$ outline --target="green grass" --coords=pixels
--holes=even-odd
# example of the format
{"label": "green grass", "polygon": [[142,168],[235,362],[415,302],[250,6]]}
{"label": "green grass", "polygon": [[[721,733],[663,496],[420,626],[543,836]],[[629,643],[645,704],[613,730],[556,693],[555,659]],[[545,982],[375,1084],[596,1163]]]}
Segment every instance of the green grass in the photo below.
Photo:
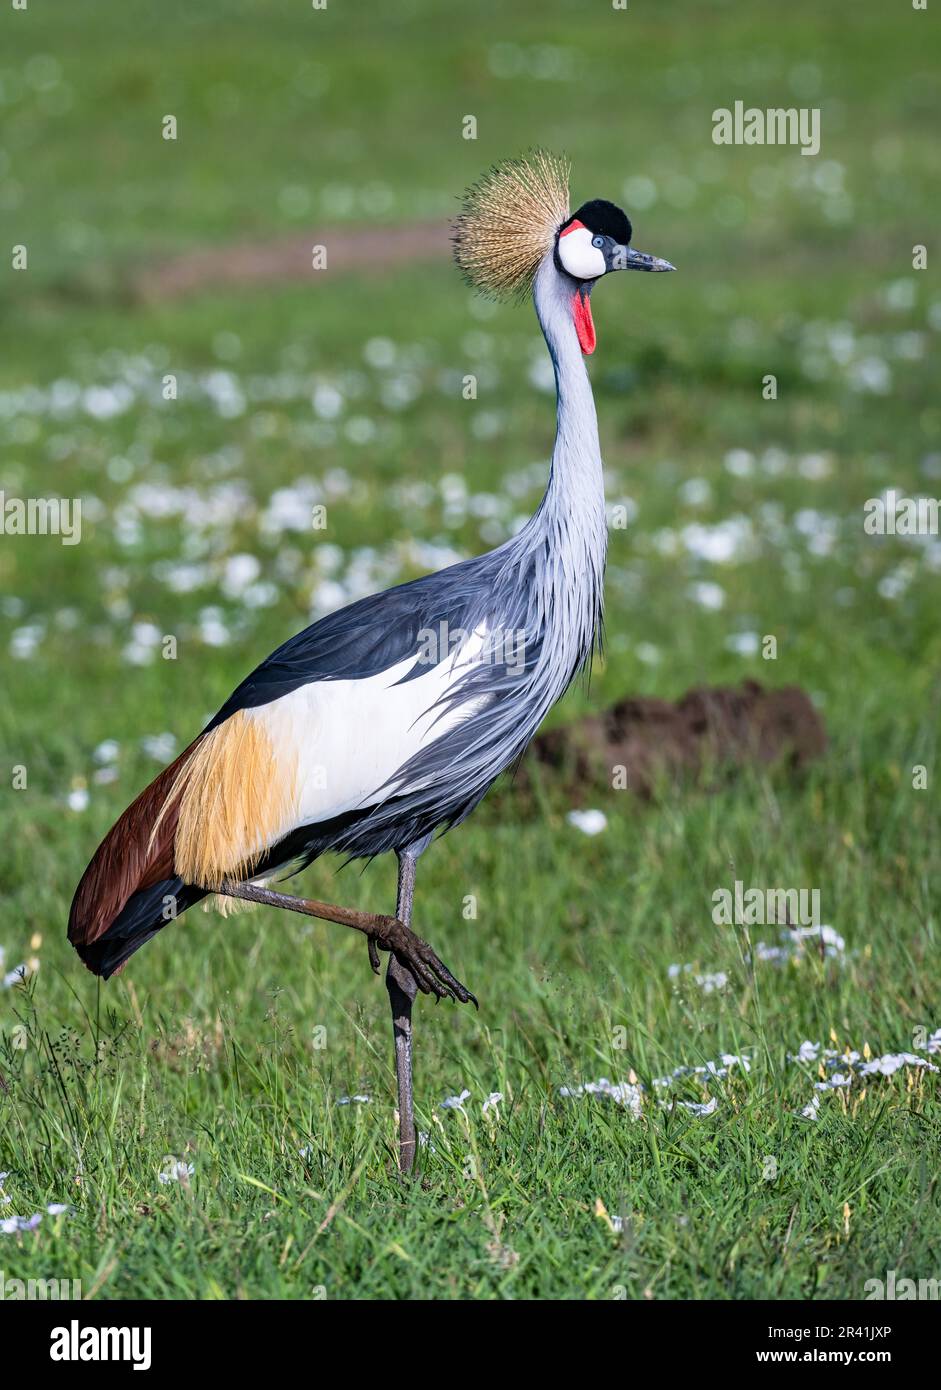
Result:
{"label": "green grass", "polygon": [[[4,222],[30,249],[30,272],[0,274],[0,305],[16,327],[0,370],[0,419],[6,495],[82,497],[83,541],[0,536],[1,772],[0,940],[8,970],[33,955],[41,964],[26,986],[0,990],[0,1164],[11,1214],[70,1204],[35,1232],[0,1236],[5,1276],[77,1278],[100,1297],[651,1297],[861,1297],[867,1278],[937,1276],[939,1078],[910,1068],[822,1097],[818,1121],[802,1119],[819,1071],[787,1061],[804,1040],[876,1053],[916,1050],[938,1025],[939,545],[863,535],[863,502],[888,487],[937,496],[940,423],[932,359],[941,313],[936,271],[912,272],[911,250],[937,223],[936,93],[925,79],[928,13],[715,4],[594,14],[572,5],[479,6],[460,20],[424,2],[384,7],[365,41],[348,6],[278,17],[244,2],[209,36],[210,5],[142,11],[101,3],[94,18],[37,7],[4,16]],[[136,956],[126,974],[99,989],[63,938],[72,890],[101,835],[162,763],[140,740],[167,733],[180,749],[252,666],[324,605],[331,582],[355,594],[491,546],[539,500],[552,435],[552,399],[529,378],[543,351],[529,309],[480,310],[443,263],[139,305],[124,294],[137,266],[192,246],[339,223],[439,215],[489,160],[537,142],[568,148],[578,196],[624,197],[625,180],[652,178],[658,198],[634,216],[637,244],[679,264],[675,277],[622,277],[596,291],[599,350],[592,364],[612,506],[630,501],[630,525],[610,533],[607,660],[553,717],[567,719],[630,691],[674,698],[694,684],[755,679],[807,688],[828,722],[830,751],[802,781],[772,769],[707,791],[667,787],[647,806],[611,791],[606,832],[589,840],[565,821],[571,802],[551,785],[535,807],[505,787],[420,863],[416,925],[481,1000],[481,1012],[417,1006],[417,1102],[426,1144],[412,1185],[395,1175],[391,1037],[386,996],[352,933],[264,911],[225,919],[194,910]],[[751,963],[756,942],[776,943],[776,929],[716,927],[711,895],[734,881],[821,889],[823,916],[847,942],[843,958]],[[712,146],[711,110],[735,101],[785,105],[817,80],[822,155]],[[389,911],[395,868],[320,863],[295,884],[311,894]],[[633,1075],[646,1087],[640,1119],[600,1096],[561,1097],[560,1088]],[[654,1077],[744,1053],[751,1070],[657,1088]],[[544,43],[574,80],[495,76],[506,64],[537,63]],[[76,406],[70,385],[130,392],[117,415]],[[225,567],[238,554],[259,560],[254,608]],[[290,504],[298,530],[273,527],[273,496],[308,479]],[[739,654],[730,637],[775,635],[777,660]],[[195,1168],[186,1185],[157,1178],[169,1154]],[[177,638],[177,660],[163,661],[143,625]],[[729,977],[712,994],[670,964]],[[168,149],[158,119],[178,110],[183,138]],[[695,584],[719,585],[722,607],[701,606]],[[303,523],[312,500],[327,506],[324,532]],[[717,1101],[706,1117],[659,1100]],[[479,116],[478,142],[459,139],[465,113]],[[160,399],[164,374],[178,375],[179,399]],[[479,376],[478,400],[461,399],[465,373]],[[778,400],[761,399],[766,372],[778,376]],[[733,536],[726,561],[699,552]],[[469,1088],[464,1114],[438,1104]]]}

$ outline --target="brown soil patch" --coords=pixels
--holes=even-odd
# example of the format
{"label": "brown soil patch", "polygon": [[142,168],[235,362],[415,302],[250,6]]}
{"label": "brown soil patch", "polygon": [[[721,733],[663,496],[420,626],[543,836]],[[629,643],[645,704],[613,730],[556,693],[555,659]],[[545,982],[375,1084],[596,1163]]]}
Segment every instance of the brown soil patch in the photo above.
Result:
{"label": "brown soil patch", "polygon": [[737,687],[706,687],[690,690],[677,703],[642,697],[625,697],[601,714],[546,732],[535,740],[521,769],[518,781],[526,789],[533,774],[548,774],[553,782],[561,781],[578,800],[613,790],[614,769],[624,768],[618,785],[650,798],[658,780],[706,779],[753,764],[767,766],[779,763],[798,771],[823,754],[828,743],[824,723],[805,692],[795,685],[770,691],[754,680]]}
{"label": "brown soil patch", "polygon": [[[376,227],[327,227],[306,234],[194,250],[138,272],[134,285],[135,297],[150,302],[179,297],[215,286],[259,284],[279,280],[309,280],[315,284],[319,275],[354,272],[368,275],[406,262],[445,259],[451,254],[448,223],[430,222]],[[328,264],[324,270],[312,269],[312,247],[325,246]]]}

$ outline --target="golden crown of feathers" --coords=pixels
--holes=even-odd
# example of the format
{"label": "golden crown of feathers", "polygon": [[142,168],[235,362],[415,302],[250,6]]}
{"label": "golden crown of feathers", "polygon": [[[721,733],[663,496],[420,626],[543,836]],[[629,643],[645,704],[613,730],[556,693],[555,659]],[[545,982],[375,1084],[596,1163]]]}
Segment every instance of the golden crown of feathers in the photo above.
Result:
{"label": "golden crown of feathers", "polygon": [[569,217],[569,162],[542,149],[533,150],[523,158],[509,159],[494,166],[464,193],[462,210],[452,226],[453,257],[468,283],[490,297],[501,298],[521,295],[529,289],[540,261],[552,246],[557,231]]}

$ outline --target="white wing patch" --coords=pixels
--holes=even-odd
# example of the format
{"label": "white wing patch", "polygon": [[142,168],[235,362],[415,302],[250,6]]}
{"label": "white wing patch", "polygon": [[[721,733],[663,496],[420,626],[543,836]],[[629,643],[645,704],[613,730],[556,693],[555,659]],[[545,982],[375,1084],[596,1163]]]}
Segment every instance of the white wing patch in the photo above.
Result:
{"label": "white wing patch", "polygon": [[481,705],[481,697],[442,709],[437,702],[460,679],[484,659],[485,629],[478,629],[462,645],[425,673],[398,684],[415,665],[414,655],[370,678],[313,682],[245,714],[263,723],[280,767],[295,774],[295,791],[292,823],[281,827],[279,836],[305,825],[320,822],[348,811],[376,804],[387,783],[404,763],[471,715]]}

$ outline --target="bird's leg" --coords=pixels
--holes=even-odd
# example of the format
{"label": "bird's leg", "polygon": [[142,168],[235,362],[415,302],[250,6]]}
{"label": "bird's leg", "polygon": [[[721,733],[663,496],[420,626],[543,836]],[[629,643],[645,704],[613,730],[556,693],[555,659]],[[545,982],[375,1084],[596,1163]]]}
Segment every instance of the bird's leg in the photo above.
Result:
{"label": "bird's leg", "polygon": [[422,992],[464,1003],[471,1002],[477,1007],[477,1000],[451,973],[428,944],[414,933],[409,925],[395,917],[345,908],[316,900],[303,899],[248,883],[231,881],[214,890],[221,895],[294,911],[344,925],[363,932],[378,949],[393,952],[395,957],[409,972]]}
{"label": "bird's leg", "polygon": [[[407,1175],[413,1167],[417,1141],[413,1105],[412,1056],[412,1008],[418,986],[415,975],[405,962],[392,954],[387,968],[386,983],[392,1009],[399,1120],[399,1169]],[[398,854],[399,866],[396,917],[410,928],[412,912],[416,866],[416,858],[406,850]]]}

